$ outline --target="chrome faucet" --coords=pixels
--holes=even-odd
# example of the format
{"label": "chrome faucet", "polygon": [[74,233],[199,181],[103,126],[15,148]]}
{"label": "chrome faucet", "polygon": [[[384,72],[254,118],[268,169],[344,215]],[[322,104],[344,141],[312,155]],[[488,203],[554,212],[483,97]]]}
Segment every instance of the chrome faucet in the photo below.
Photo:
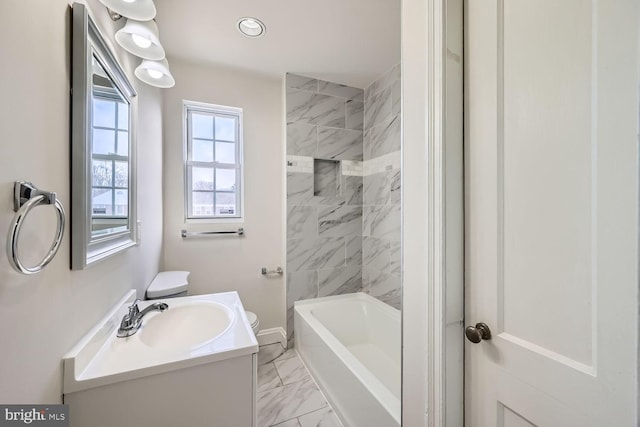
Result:
{"label": "chrome faucet", "polygon": [[148,306],[140,312],[137,304],[140,300],[137,298],[129,308],[129,312],[123,318],[117,333],[117,337],[126,337],[134,335],[138,330],[142,324],[142,320],[145,315],[153,311],[164,311],[170,307],[167,304],[162,302],[155,303]]}

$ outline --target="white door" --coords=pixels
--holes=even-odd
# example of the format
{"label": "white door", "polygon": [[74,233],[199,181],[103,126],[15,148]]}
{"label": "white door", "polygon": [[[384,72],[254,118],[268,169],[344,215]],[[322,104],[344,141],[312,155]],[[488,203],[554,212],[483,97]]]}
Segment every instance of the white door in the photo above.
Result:
{"label": "white door", "polygon": [[639,32],[640,0],[466,0],[466,67],[466,327],[483,321],[491,329],[492,339],[475,344],[465,340],[465,426],[499,426],[618,427],[637,426],[638,278],[638,134]]}

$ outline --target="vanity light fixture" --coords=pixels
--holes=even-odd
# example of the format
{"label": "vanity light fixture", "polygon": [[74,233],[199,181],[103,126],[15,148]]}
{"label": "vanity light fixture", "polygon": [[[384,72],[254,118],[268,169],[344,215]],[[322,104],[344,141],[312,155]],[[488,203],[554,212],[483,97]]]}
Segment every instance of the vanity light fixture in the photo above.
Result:
{"label": "vanity light fixture", "polygon": [[168,63],[165,59],[158,61],[148,60],[144,59],[141,63],[135,70],[136,77],[145,83],[149,85],[161,88],[170,88],[175,85],[175,81],[170,72]]}
{"label": "vanity light fixture", "polygon": [[237,23],[237,27],[240,32],[245,36],[254,38],[262,36],[266,33],[266,28],[265,24],[256,18],[250,17],[245,17],[240,19]]}
{"label": "vanity light fixture", "polygon": [[118,18],[113,14],[141,21],[147,21],[153,19],[156,14],[156,7],[152,0],[98,0],[109,9],[112,19],[116,20]]}
{"label": "vanity light fixture", "polygon": [[144,59],[134,72],[137,78],[149,85],[161,88],[169,88],[175,86],[175,80],[169,70],[169,66],[165,56],[165,51],[160,42],[158,28],[154,18],[156,14],[156,7],[152,0],[98,0],[107,8],[110,18],[115,21],[124,17],[128,19],[124,26],[116,32],[115,37],[117,43],[128,52]]}
{"label": "vanity light fixture", "polygon": [[155,60],[162,60],[165,56],[165,52],[160,42],[159,37],[158,28],[156,22],[152,20],[148,21],[140,21],[128,19],[124,27],[116,32],[115,38],[119,45],[129,52],[144,59]]}

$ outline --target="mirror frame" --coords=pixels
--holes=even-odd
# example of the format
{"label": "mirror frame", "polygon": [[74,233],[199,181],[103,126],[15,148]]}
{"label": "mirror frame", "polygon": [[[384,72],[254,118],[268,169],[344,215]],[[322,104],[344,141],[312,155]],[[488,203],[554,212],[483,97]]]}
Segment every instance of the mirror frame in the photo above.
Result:
{"label": "mirror frame", "polygon": [[[136,131],[135,126],[137,119],[136,91],[89,14],[85,5],[73,2],[72,46],[71,139],[71,270],[80,270],[95,262],[120,252],[136,244],[136,175],[135,171],[136,159]],[[129,203],[128,228],[121,232],[115,232],[97,239],[92,238],[92,125],[92,62],[94,55],[117,88],[129,104],[129,162],[128,193]]]}

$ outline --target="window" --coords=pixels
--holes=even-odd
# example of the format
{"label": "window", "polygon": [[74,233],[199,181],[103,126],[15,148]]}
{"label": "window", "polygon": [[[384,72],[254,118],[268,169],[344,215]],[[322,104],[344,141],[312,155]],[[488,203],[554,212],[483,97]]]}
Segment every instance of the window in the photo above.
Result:
{"label": "window", "polygon": [[184,101],[185,128],[185,149],[186,219],[237,219],[242,217],[241,195],[242,171],[242,109],[190,102]]}
{"label": "window", "polygon": [[101,87],[96,85],[94,89],[92,111],[92,216],[96,220],[102,220],[102,228],[116,228],[127,225],[127,220],[129,209],[128,177],[129,165],[129,106],[113,88]]}

